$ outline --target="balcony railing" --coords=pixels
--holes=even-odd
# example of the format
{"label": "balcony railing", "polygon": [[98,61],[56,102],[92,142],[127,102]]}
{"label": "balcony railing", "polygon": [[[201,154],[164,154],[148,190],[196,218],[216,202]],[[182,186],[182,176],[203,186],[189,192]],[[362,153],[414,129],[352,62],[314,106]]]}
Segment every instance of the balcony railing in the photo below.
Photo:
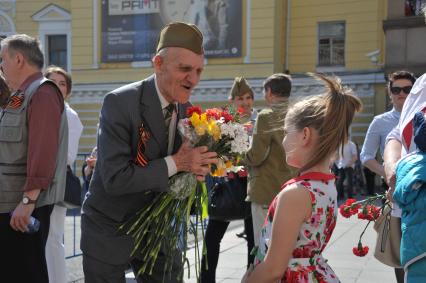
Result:
{"label": "balcony railing", "polygon": [[418,16],[423,15],[422,9],[425,7],[426,7],[426,0],[406,0],[405,3],[405,16]]}

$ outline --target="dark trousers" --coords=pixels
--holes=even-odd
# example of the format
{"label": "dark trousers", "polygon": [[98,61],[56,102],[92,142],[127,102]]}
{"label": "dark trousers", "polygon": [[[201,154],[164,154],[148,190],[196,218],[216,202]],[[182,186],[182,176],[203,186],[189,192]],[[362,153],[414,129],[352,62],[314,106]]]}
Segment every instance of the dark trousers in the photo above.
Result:
{"label": "dark trousers", "polygon": [[49,283],[45,254],[45,248],[50,226],[50,215],[53,208],[53,204],[34,209],[32,216],[40,221],[40,227],[38,232],[31,234],[19,232],[12,229],[10,225],[10,213],[4,213],[0,214],[0,266],[2,282],[7,282],[24,283],[28,282],[35,283]]}
{"label": "dark trousers", "polygon": [[[137,283],[179,283],[183,281],[182,251],[176,248],[174,251],[160,249],[155,263],[151,275],[146,270],[143,274],[138,274],[143,261],[136,256],[131,258],[126,258],[125,253],[110,258],[105,256],[105,252],[113,255],[116,249],[108,250],[109,247],[121,242],[116,241],[115,234],[117,228],[98,223],[95,219],[102,219],[100,218],[92,218],[83,213],[81,219],[82,234],[81,247],[83,251],[83,269],[86,283],[126,283],[125,272],[130,265],[135,275]],[[171,258],[171,270],[170,274],[166,273],[166,259]],[[104,234],[111,235],[111,244]],[[93,249],[89,252],[86,251],[88,244]],[[127,246],[123,244],[123,250],[128,250]]]}
{"label": "dark trousers", "polygon": [[[209,219],[206,231],[205,237],[206,251],[206,255],[203,256],[201,265],[201,283],[216,283],[215,275],[219,257],[220,249],[220,243],[225,233],[230,222],[211,219]],[[251,217],[244,220],[245,232],[247,236],[247,266],[253,263],[254,259],[254,255],[251,255],[254,245],[253,226]]]}
{"label": "dark trousers", "polygon": [[[148,273],[138,275],[138,272],[143,262],[135,258],[135,259],[130,260],[129,264],[117,264],[117,265],[106,263],[85,254],[83,254],[83,269],[86,283],[126,283],[125,272],[129,265],[131,266],[137,282],[140,283],[181,283],[183,279],[183,271],[179,261],[174,261],[172,264],[174,265],[172,273],[170,274],[165,273],[164,266],[165,268],[165,262],[160,262],[160,260],[155,264],[151,275],[147,274]],[[174,270],[180,270],[177,272]]]}
{"label": "dark trousers", "polygon": [[374,195],[375,193],[375,173],[370,170],[366,167],[364,167],[363,172],[364,170],[364,174],[366,181],[367,193],[370,195]]}
{"label": "dark trousers", "polygon": [[338,199],[343,199],[344,197],[344,187],[343,182],[344,184],[345,179],[347,179],[347,190],[346,190],[348,198],[352,198],[353,196],[353,175],[354,169],[351,167],[347,167],[345,168],[341,168],[337,169],[337,176],[338,178],[336,184],[337,189],[338,193]]}

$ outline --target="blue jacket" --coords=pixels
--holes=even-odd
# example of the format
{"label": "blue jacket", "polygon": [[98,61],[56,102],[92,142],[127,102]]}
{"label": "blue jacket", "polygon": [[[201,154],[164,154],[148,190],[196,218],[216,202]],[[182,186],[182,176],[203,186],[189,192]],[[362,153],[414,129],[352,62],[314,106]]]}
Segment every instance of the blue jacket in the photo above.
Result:
{"label": "blue jacket", "polygon": [[397,164],[396,175],[397,183],[393,198],[402,210],[401,227],[402,231],[401,250],[401,263],[406,273],[406,282],[426,282],[426,153],[418,152],[406,156]]}

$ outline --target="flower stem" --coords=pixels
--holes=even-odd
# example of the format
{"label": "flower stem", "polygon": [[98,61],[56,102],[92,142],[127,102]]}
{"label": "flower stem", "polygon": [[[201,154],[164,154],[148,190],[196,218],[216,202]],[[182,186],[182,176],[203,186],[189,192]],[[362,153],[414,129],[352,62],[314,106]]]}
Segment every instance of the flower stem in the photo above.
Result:
{"label": "flower stem", "polygon": [[361,242],[361,240],[367,228],[372,221],[373,220],[369,220],[361,234],[359,240],[359,245]]}

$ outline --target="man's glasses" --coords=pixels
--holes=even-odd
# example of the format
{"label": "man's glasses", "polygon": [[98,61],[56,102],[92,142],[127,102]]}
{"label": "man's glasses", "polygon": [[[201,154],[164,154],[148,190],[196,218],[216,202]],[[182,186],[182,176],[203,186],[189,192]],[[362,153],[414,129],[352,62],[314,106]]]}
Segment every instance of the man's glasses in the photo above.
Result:
{"label": "man's glasses", "polygon": [[394,87],[390,87],[391,92],[395,95],[399,95],[401,92],[401,90],[404,91],[405,94],[409,94],[412,88],[412,86],[408,86],[402,87],[392,86]]}

